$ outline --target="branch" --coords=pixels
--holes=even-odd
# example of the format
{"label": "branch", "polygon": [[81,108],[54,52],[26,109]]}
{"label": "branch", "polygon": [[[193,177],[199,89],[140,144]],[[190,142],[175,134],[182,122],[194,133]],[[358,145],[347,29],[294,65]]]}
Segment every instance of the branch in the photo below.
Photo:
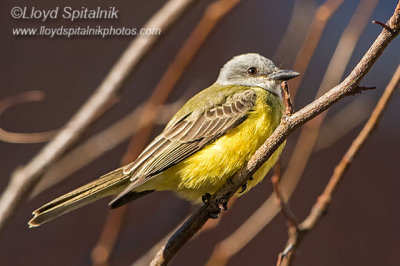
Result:
{"label": "branch", "polygon": [[372,20],[374,21],[371,22],[379,25],[390,32],[393,33],[393,30],[387,25],[379,21]]}
{"label": "branch", "polygon": [[370,48],[345,80],[322,96],[291,116],[283,119],[278,127],[262,146],[259,148],[249,161],[246,167],[233,176],[218,192],[211,196],[207,203],[196,211],[170,239],[167,243],[157,254],[153,261],[154,265],[166,265],[168,262],[176,253],[202,226],[205,222],[209,219],[210,215],[220,211],[220,205],[226,203],[234,194],[237,190],[241,188],[252,175],[273,153],[296,128],[323,112],[341,99],[358,91],[359,89],[358,85],[387,46],[399,33],[400,23],[400,1],[388,24],[394,32],[391,33],[386,30],[382,31]]}
{"label": "branch", "polygon": [[297,220],[295,216],[288,205],[287,204],[282,194],[279,185],[281,163],[279,159],[275,166],[274,170],[274,174],[271,178],[271,182],[273,186],[273,190],[277,200],[278,204],[285,219],[289,228],[291,228],[296,231],[298,230],[298,224]]}
{"label": "branch", "polygon": [[[45,171],[69,149],[79,139],[82,134],[100,113],[103,113],[104,107],[117,95],[125,81],[126,81],[144,55],[149,51],[159,38],[159,36],[139,36],[134,39],[97,89],[81,108],[70,120],[63,128],[26,166],[18,168],[12,175],[10,182],[0,198],[0,233],[4,228],[17,209],[26,199],[35,185],[40,179]],[[164,33],[171,25],[194,0],[169,0],[147,23],[144,27],[151,28],[160,28]]]}
{"label": "branch", "polygon": [[305,235],[312,230],[321,219],[326,212],[332,199],[333,195],[342,179],[343,179],[344,174],[369,137],[376,128],[384,112],[388,105],[388,103],[400,82],[400,64],[384,92],[373,111],[369,119],[359,134],[353,142],[337,166],[335,167],[334,172],[323,192],[318,198],[307,218],[298,226],[298,230],[294,233],[289,227],[289,239],[286,247],[291,247],[290,250],[282,261],[284,265],[291,265],[295,253]]}
{"label": "branch", "polygon": [[283,83],[282,81],[281,87],[283,91],[285,103],[286,107],[285,116],[289,116],[293,114],[294,112],[294,106],[291,99],[290,93],[287,82],[285,80]]}

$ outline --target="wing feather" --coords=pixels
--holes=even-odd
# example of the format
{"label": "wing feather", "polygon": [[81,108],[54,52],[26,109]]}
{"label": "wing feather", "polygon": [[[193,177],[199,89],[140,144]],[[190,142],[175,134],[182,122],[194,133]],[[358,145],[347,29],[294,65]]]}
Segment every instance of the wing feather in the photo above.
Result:
{"label": "wing feather", "polygon": [[194,112],[187,114],[181,119],[174,118],[174,122],[169,124],[164,130],[139,156],[137,160],[129,166],[126,171],[130,172],[132,183],[109,204],[113,204],[120,199],[127,193],[145,182],[155,175],[178,163],[204,147],[206,145],[235,127],[246,119],[249,112],[254,107],[256,99],[256,93],[250,89],[239,92],[225,99],[224,102],[218,104],[201,113]]}

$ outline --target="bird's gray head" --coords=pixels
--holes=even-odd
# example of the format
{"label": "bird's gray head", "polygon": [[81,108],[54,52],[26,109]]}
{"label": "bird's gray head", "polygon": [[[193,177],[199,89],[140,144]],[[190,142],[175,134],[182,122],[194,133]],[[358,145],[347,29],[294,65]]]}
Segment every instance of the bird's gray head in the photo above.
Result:
{"label": "bird's gray head", "polygon": [[282,81],[291,79],[299,75],[299,73],[289,70],[282,70],[276,67],[272,61],[256,53],[249,53],[236,56],[226,63],[221,70],[216,83],[223,85],[239,85],[253,87],[259,87],[268,91],[277,96],[281,97],[281,92],[280,85]]}

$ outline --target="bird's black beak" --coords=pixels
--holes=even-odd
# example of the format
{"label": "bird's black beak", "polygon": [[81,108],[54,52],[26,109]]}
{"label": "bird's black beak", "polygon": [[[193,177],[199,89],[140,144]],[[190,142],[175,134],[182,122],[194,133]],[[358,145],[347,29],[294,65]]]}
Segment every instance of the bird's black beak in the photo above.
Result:
{"label": "bird's black beak", "polygon": [[277,70],[277,71],[269,75],[268,78],[275,80],[281,80],[283,81],[291,79],[296,77],[300,75],[300,73],[290,70]]}

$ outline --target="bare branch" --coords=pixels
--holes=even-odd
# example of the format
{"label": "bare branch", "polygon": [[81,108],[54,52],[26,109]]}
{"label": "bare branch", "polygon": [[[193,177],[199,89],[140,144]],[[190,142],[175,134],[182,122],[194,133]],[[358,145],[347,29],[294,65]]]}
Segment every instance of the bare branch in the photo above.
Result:
{"label": "bare branch", "polygon": [[287,204],[286,201],[283,196],[279,187],[279,184],[281,172],[281,163],[279,159],[275,166],[274,170],[274,174],[271,178],[271,183],[272,183],[275,195],[282,212],[285,218],[289,228],[294,228],[292,229],[298,231],[298,224],[297,220],[295,216]]}
{"label": "bare branch", "polygon": [[286,110],[285,115],[288,116],[292,115],[294,112],[294,106],[291,99],[290,93],[287,82],[285,80],[283,83],[282,81],[281,87],[284,93],[284,98],[286,106]]}
{"label": "bare branch", "polygon": [[299,225],[298,230],[295,234],[289,229],[289,238],[287,247],[292,247],[283,260],[283,265],[291,265],[294,256],[293,256],[305,235],[311,230],[312,230],[326,212],[332,199],[333,195],[342,179],[346,171],[369,137],[377,126],[384,112],[388,105],[388,103],[400,82],[400,65],[399,65],[392,78],[378,102],[367,122],[359,134],[355,139],[337,166],[335,167],[334,172],[323,192],[318,198],[306,219]]}
{"label": "bare branch", "polygon": [[385,29],[392,33],[393,33],[393,30],[387,25],[379,21],[372,20],[374,21],[371,22],[377,24],[381,26]]}
{"label": "bare branch", "polygon": [[354,141],[340,162],[335,168],[334,172],[329,182],[324,191],[320,196],[308,218],[302,222],[301,226],[303,230],[307,230],[315,226],[316,223],[325,211],[332,198],[333,194],[345,172],[353,160],[376,127],[382,116],[384,111],[387,107],[389,101],[393,95],[400,82],[400,64],[396,70],[390,82],[387,86],[385,90],[364,127]]}
{"label": "bare branch", "polygon": [[[51,164],[55,162],[69,148],[74,144],[93,121],[101,113],[107,105],[117,94],[124,83],[135,68],[137,64],[151,48],[159,38],[159,36],[150,36],[139,35],[131,43],[122,55],[98,88],[81,108],[70,120],[56,136],[24,167],[18,168],[12,175],[10,182],[0,198],[0,232],[4,229],[9,220],[24,200],[29,196],[30,192]],[[149,28],[160,28],[164,33],[171,25],[194,0],[169,0],[147,23],[144,27]]]}
{"label": "bare branch", "polygon": [[278,259],[276,264],[277,266],[281,266],[283,262],[286,258],[293,248],[293,245],[288,245],[283,252],[282,252],[278,255]]}
{"label": "bare branch", "polygon": [[358,85],[390,42],[398,35],[400,27],[400,2],[399,2],[389,22],[389,24],[394,33],[391,33],[386,30],[382,31],[366,53],[345,80],[311,103],[291,116],[283,119],[278,127],[268,139],[256,152],[251,158],[245,168],[240,171],[230,179],[231,182],[226,183],[216,194],[212,195],[209,201],[192,215],[175,234],[171,237],[167,243],[158,253],[153,261],[160,262],[153,265],[165,265],[176,253],[202,226],[208,219],[210,215],[220,211],[220,204],[230,199],[238,189],[242,187],[252,175],[273,153],[296,128],[323,112],[341,99],[359,90]]}

